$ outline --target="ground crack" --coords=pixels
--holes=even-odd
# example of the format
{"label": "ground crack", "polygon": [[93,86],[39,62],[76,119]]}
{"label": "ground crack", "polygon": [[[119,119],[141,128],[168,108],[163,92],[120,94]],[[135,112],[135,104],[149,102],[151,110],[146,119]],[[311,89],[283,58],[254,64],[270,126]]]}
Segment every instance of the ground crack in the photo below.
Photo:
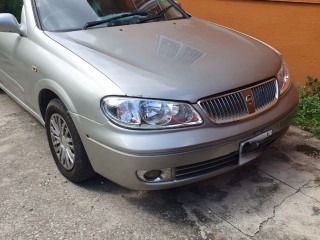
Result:
{"label": "ground crack", "polygon": [[[320,201],[317,199],[313,197],[308,195],[308,194],[301,191],[300,191],[302,194],[309,198],[310,198],[318,203],[320,203]],[[300,189],[304,188],[304,189],[319,188],[320,186],[320,185],[315,185],[317,186],[305,186],[300,188]],[[310,182],[309,180],[309,182],[308,185]]]}
{"label": "ground crack", "polygon": [[259,230],[252,236],[251,237],[252,239],[256,237],[256,235],[258,235],[262,229],[264,225],[266,225],[268,222],[269,221],[274,218],[276,213],[276,209],[279,207],[289,198],[300,192],[303,194],[301,191],[301,189],[310,184],[310,183],[315,180],[310,180],[294,192],[286,197],[278,204],[274,206],[273,211],[273,212],[272,216],[268,217],[267,219],[260,223],[259,228]]}
{"label": "ground crack", "polygon": [[300,192],[302,194],[310,198],[319,203],[320,203],[320,201],[305,193],[301,191],[299,191],[303,188],[308,189],[312,188],[316,188],[320,187],[320,184],[318,184],[314,186],[306,186],[309,185],[312,181],[317,182],[319,182],[320,181],[319,177],[314,178],[316,179],[311,180],[306,184],[305,184],[301,187],[298,189],[297,189],[281,180],[271,175],[263,170],[262,171],[259,167],[258,170],[275,179],[285,185],[295,190]]}

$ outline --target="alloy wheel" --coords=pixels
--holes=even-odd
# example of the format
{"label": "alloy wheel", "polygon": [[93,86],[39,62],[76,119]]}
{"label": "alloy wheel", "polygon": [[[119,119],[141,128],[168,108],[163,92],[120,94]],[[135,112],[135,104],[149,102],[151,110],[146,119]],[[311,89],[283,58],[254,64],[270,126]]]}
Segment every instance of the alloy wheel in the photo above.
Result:
{"label": "alloy wheel", "polygon": [[51,116],[50,121],[50,133],[51,139],[54,149],[55,152],[62,166],[67,170],[72,170],[75,164],[75,156],[74,145],[72,137],[69,129],[66,122],[60,114],[55,113]]}

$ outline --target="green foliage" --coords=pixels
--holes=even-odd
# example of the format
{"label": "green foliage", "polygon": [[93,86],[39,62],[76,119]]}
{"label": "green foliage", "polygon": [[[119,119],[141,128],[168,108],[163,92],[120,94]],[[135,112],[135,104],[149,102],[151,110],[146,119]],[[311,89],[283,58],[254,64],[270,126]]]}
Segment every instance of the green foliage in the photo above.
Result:
{"label": "green foliage", "polygon": [[297,114],[293,121],[293,124],[298,126],[305,130],[310,132],[320,139],[320,82],[317,77],[307,76],[307,80],[305,86],[297,86],[300,98],[299,103],[299,109]]}
{"label": "green foliage", "polygon": [[23,4],[23,0],[0,0],[0,12],[4,13],[4,12],[13,14],[17,19],[20,23],[21,11]]}

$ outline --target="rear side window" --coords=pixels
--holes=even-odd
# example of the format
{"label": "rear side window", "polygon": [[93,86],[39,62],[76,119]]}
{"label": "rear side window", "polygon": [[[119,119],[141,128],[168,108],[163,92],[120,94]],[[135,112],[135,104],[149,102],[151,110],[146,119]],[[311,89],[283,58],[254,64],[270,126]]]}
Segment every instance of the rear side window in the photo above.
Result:
{"label": "rear side window", "polygon": [[19,23],[21,18],[21,13],[23,5],[23,0],[0,0],[0,13],[10,13],[14,15],[17,19]]}

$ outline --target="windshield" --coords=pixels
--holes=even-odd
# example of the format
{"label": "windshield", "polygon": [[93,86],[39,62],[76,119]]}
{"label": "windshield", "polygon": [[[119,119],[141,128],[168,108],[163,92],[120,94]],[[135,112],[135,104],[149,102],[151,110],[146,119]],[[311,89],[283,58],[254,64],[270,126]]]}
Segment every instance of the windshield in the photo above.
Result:
{"label": "windshield", "polygon": [[173,4],[173,0],[53,0],[36,0],[37,11],[41,24],[43,30],[50,31],[72,31],[91,28],[108,27],[123,25],[144,23],[152,21],[163,21],[183,18],[186,16],[183,11]]}

